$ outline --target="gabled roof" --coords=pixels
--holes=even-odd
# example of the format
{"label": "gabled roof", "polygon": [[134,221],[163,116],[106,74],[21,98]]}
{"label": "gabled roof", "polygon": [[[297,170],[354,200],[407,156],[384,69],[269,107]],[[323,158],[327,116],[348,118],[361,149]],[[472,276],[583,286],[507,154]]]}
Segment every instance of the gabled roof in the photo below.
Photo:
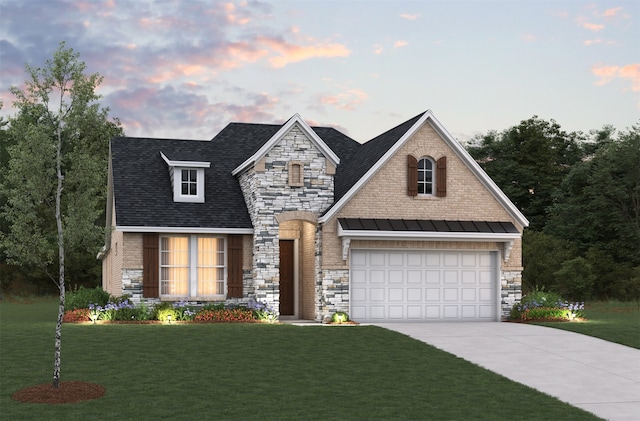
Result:
{"label": "gabled roof", "polygon": [[301,117],[296,113],[257,151],[251,156],[231,172],[235,176],[265,156],[295,125],[299,125],[302,131],[308,136],[311,141],[323,154],[327,158],[336,166],[340,163],[340,159]]}
{"label": "gabled roof", "polygon": [[[529,222],[463,148],[444,128],[430,111],[426,111],[363,144],[359,143],[337,130],[327,127],[309,127],[297,114],[282,125],[241,123],[230,123],[210,141],[117,137],[111,141],[111,170],[113,195],[108,197],[115,202],[117,228],[130,231],[231,232],[250,232],[252,225],[238,180],[235,175],[262,158],[296,123],[329,160],[338,163],[334,180],[334,203],[318,221],[325,222],[335,215],[405,143],[425,124],[430,124],[455,153],[521,226],[527,226]],[[167,163],[185,161],[211,165],[205,171],[205,203],[174,203],[170,179],[167,174]]]}
{"label": "gabled roof", "polygon": [[[283,125],[240,123],[230,123],[210,141],[120,137],[111,140],[111,170],[117,229],[127,231],[186,232],[245,232],[253,228],[237,178],[232,175],[233,170],[259,151],[282,130]],[[205,203],[182,203],[174,202],[166,161],[163,156],[172,163],[187,161],[198,163],[212,163],[205,171]],[[338,160],[345,159],[353,155],[360,144],[337,130],[327,127],[308,128],[322,143],[328,154]]]}
{"label": "gabled roof", "polygon": [[[324,223],[334,216],[373,176],[424,124],[430,124],[443,140],[516,221],[525,228],[529,223],[527,219],[461,145],[444,127],[435,117],[431,110],[427,110],[364,144],[358,153],[352,157],[344,170],[350,175],[341,180],[340,190],[336,186],[336,191],[335,202],[318,221]],[[340,175],[336,172],[336,178]]]}

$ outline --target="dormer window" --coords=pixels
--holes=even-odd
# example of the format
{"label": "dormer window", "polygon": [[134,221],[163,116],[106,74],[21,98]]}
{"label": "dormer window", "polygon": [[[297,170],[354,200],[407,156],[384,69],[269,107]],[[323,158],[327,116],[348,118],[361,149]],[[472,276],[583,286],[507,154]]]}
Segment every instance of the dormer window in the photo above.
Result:
{"label": "dormer window", "polygon": [[174,202],[205,203],[205,169],[210,167],[210,162],[192,161],[175,161],[168,158],[161,152],[162,157],[168,165],[173,191]]}
{"label": "dormer window", "polygon": [[182,169],[181,172],[182,179],[181,182],[181,196],[197,196],[197,185],[198,187],[197,178],[197,169]]}

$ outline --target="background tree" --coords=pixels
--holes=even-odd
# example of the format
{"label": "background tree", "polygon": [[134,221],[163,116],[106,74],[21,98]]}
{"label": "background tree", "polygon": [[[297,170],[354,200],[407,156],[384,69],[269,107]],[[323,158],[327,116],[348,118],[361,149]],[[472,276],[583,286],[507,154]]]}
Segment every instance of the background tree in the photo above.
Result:
{"label": "background tree", "polygon": [[530,221],[530,230],[541,230],[546,222],[546,208],[552,204],[554,189],[559,185],[574,163],[579,162],[582,157],[580,146],[581,134],[562,131],[559,125],[553,120],[547,122],[535,116],[500,133],[493,131],[472,141],[478,146],[469,146],[468,151],[480,165]]}
{"label": "background tree", "polygon": [[79,253],[93,260],[101,244],[104,224],[99,218],[103,211],[106,186],[108,144],[110,137],[123,134],[119,122],[108,118],[108,109],[102,108],[97,102],[101,97],[94,92],[103,79],[97,74],[85,74],[85,63],[79,60],[79,54],[62,44],[42,69],[26,65],[27,79],[24,90],[13,86],[10,91],[17,97],[14,105],[19,114],[9,118],[8,164],[3,170],[1,194],[7,199],[2,209],[2,217],[10,226],[2,236],[2,245],[9,262],[29,267],[39,267],[54,281],[59,291],[59,309],[56,327],[53,384],[57,389],[60,379],[61,329],[65,299],[65,254]]}

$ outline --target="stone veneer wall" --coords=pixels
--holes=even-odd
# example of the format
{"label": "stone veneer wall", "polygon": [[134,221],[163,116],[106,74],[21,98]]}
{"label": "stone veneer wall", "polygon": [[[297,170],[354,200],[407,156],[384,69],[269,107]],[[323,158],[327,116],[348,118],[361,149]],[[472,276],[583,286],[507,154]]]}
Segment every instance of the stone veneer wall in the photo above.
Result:
{"label": "stone veneer wall", "polygon": [[521,301],[522,295],[522,275],[521,271],[501,271],[500,281],[501,283],[501,315],[502,319],[507,319],[513,306]]}
{"label": "stone veneer wall", "polygon": [[[324,156],[304,133],[297,124],[262,158],[259,167],[251,167],[238,177],[254,228],[253,255],[253,283],[256,299],[270,303],[274,308],[279,309],[279,227],[275,216],[286,212],[305,211],[319,215],[333,203],[333,176],[327,173],[327,161]],[[289,187],[288,170],[290,161],[297,161],[303,164],[303,173],[304,185],[300,187]]]}

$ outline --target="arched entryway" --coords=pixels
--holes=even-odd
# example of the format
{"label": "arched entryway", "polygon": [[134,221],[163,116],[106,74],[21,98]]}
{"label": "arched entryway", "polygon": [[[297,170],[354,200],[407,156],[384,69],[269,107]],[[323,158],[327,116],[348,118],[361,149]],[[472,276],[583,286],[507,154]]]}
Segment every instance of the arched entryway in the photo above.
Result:
{"label": "arched entryway", "polygon": [[284,318],[294,318],[311,320],[315,319],[315,274],[316,256],[315,249],[316,227],[316,216],[308,212],[289,212],[278,216],[279,227],[280,271],[280,315]]}

